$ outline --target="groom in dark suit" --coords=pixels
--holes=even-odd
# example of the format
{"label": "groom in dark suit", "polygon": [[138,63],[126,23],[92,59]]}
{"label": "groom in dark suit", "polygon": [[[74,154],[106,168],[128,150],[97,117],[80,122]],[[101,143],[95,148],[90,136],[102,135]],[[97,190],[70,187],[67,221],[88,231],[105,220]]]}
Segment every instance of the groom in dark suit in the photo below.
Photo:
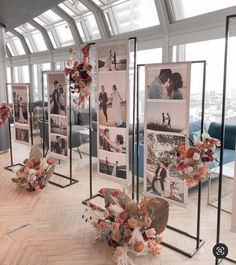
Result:
{"label": "groom in dark suit", "polygon": [[108,121],[107,112],[107,107],[108,97],[106,91],[105,93],[105,88],[103,84],[101,87],[101,92],[99,94],[99,106],[102,108],[103,112],[104,115],[106,120],[106,125]]}
{"label": "groom in dark suit", "polygon": [[152,181],[152,185],[151,186],[153,191],[156,191],[155,184],[156,181],[160,181],[161,189],[164,196],[164,185],[165,179],[167,175],[167,171],[165,165],[161,160],[159,164],[160,165],[158,165],[156,170],[155,175]]}

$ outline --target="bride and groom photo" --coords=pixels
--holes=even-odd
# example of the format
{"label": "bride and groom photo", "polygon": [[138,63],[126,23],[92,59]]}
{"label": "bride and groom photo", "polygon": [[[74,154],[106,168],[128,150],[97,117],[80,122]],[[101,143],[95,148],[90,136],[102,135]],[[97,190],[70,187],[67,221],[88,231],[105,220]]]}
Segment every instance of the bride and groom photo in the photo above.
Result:
{"label": "bride and groom photo", "polygon": [[27,87],[18,88],[14,88],[13,86],[13,94],[14,110],[14,114],[15,122],[17,123],[21,123],[28,124],[28,119],[27,100]]}

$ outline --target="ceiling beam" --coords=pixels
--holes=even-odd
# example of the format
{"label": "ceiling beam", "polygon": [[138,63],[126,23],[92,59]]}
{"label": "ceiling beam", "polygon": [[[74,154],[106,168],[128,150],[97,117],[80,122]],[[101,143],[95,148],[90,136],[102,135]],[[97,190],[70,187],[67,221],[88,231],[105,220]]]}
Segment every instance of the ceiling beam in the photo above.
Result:
{"label": "ceiling beam", "polygon": [[57,6],[51,9],[59,16],[65,20],[68,24],[70,28],[75,44],[79,46],[83,42],[77,27],[74,19],[70,16],[61,8]]}
{"label": "ceiling beam", "polygon": [[32,19],[33,20],[28,21],[30,24],[40,31],[42,35],[45,42],[46,46],[48,50],[54,50],[54,48],[47,32],[47,30],[38,23]]}
{"label": "ceiling beam", "polygon": [[31,54],[30,50],[24,37],[24,36],[15,30],[13,29],[9,30],[9,32],[10,32],[14,35],[19,38],[26,54],[29,55],[27,54]]}
{"label": "ceiling beam", "polygon": [[107,39],[108,39],[112,36],[111,35],[107,21],[105,17],[105,15],[102,9],[92,1],[90,0],[80,0],[80,2],[90,10],[94,15],[100,32],[102,38]]}

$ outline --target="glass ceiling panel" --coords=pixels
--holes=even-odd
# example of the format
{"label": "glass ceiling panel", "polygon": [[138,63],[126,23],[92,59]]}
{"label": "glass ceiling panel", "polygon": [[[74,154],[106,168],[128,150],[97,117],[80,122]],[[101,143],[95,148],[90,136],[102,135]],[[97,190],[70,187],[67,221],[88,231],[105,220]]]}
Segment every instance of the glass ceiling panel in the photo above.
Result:
{"label": "glass ceiling panel", "polygon": [[39,52],[39,51],[43,51],[47,50],[47,48],[44,40],[42,35],[39,31],[36,31],[32,34],[32,38],[34,42],[35,48],[36,46],[36,51]]}
{"label": "glass ceiling panel", "polygon": [[58,48],[58,46],[57,46],[52,33],[51,31],[48,31],[48,34],[54,48]]}
{"label": "glass ceiling panel", "polygon": [[66,22],[64,22],[57,25],[55,25],[55,29],[59,39],[59,41],[62,47],[74,44],[74,42],[72,34],[68,25]]}
{"label": "glass ceiling panel", "polygon": [[145,0],[147,1],[139,0],[127,0],[123,1],[114,1],[105,7],[104,11],[110,8],[112,9],[116,23],[119,33],[127,32],[144,28],[155,26],[160,24],[154,0]]}
{"label": "glass ceiling panel", "polygon": [[59,7],[65,11],[68,15],[72,16],[72,17],[76,15],[69,7],[62,3],[58,5]]}
{"label": "glass ceiling panel", "polygon": [[79,21],[77,21],[76,24],[77,27],[80,35],[84,43],[85,42],[87,41],[82,27],[81,24],[81,22]]}
{"label": "glass ceiling panel", "polygon": [[10,43],[8,42],[7,41],[7,46],[12,56],[16,56],[17,55],[13,50]]}
{"label": "glass ceiling panel", "polygon": [[35,52],[34,51],[29,39],[29,37],[24,37],[29,48],[31,53]]}
{"label": "glass ceiling panel", "polygon": [[[73,16],[75,16],[71,14],[68,12],[72,12],[78,15],[81,15],[79,14],[89,12],[88,8],[82,4],[79,0],[65,0],[67,1],[63,2],[62,7],[59,5],[62,9],[70,15]],[[65,9],[63,8],[63,4],[65,8]]]}
{"label": "glass ceiling panel", "polygon": [[62,18],[56,14],[56,13],[49,9],[50,10],[48,10],[39,16],[37,17],[39,18],[44,22],[47,24],[52,24],[62,20]]}
{"label": "glass ceiling panel", "polygon": [[96,20],[93,14],[91,14],[89,15],[84,17],[88,30],[88,31],[90,35],[92,40],[100,39],[101,37],[96,21]]}
{"label": "glass ceiling panel", "polygon": [[25,52],[21,42],[19,38],[16,37],[12,39],[12,44],[13,44],[15,48],[17,53],[16,55],[21,55],[25,54]]}
{"label": "glass ceiling panel", "polygon": [[33,20],[42,26],[45,26],[47,24],[39,18],[37,17],[36,16]]}
{"label": "glass ceiling panel", "polygon": [[[175,13],[176,20],[178,20],[195,16],[211,12],[230,7],[235,6],[236,6],[236,1],[234,0],[224,0],[226,1],[220,0],[209,1],[203,0],[194,1],[186,0],[178,0],[178,4],[175,0],[171,0],[172,2],[173,9]],[[176,4],[180,7],[180,12],[181,13],[177,14],[178,10],[176,10]]]}

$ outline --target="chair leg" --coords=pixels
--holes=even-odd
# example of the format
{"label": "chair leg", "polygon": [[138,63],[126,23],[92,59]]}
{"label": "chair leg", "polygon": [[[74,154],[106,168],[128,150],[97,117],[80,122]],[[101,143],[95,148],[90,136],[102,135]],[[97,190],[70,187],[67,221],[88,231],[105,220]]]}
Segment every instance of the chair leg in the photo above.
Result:
{"label": "chair leg", "polygon": [[82,159],[82,157],[79,147],[77,147],[77,149],[81,159]]}

